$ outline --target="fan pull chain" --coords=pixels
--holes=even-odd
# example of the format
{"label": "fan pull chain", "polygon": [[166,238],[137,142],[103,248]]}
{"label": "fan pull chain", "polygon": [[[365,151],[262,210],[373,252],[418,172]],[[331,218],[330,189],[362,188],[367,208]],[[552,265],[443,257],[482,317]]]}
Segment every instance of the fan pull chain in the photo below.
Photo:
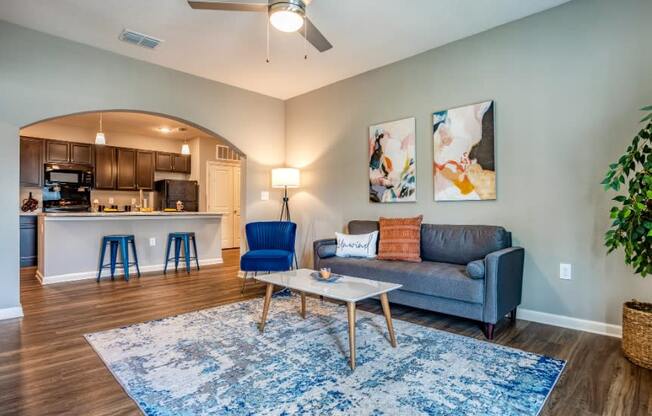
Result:
{"label": "fan pull chain", "polygon": [[266,63],[270,64],[270,25],[269,16],[268,16],[267,20],[267,24],[266,43]]}
{"label": "fan pull chain", "polygon": [[307,45],[308,27],[308,23],[307,25],[308,20],[307,13],[304,18],[304,60],[308,59]]}

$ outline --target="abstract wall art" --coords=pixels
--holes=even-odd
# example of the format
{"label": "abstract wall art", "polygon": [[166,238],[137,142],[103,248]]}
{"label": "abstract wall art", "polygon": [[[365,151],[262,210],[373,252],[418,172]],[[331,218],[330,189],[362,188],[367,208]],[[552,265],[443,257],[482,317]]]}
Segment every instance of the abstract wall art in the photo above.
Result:
{"label": "abstract wall art", "polygon": [[416,202],[416,161],[415,134],[416,122],[414,117],[400,120],[381,123],[369,127],[368,149],[369,163],[369,200],[376,203],[393,202]]}
{"label": "abstract wall art", "polygon": [[480,103],[468,105],[433,113],[433,141],[434,157],[433,161],[434,189],[434,201],[487,200],[496,200],[495,156],[494,149],[494,101],[486,101]]}

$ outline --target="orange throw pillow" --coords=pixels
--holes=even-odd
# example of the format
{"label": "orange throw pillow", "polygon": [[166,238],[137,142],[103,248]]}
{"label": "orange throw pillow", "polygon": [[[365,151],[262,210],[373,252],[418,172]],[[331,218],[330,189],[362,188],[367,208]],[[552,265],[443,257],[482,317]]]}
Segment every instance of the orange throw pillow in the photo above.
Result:
{"label": "orange throw pillow", "polygon": [[412,262],[421,262],[420,251],[420,234],[423,215],[413,218],[385,218],[381,217],[379,220],[379,251],[377,259],[384,260],[398,260]]}

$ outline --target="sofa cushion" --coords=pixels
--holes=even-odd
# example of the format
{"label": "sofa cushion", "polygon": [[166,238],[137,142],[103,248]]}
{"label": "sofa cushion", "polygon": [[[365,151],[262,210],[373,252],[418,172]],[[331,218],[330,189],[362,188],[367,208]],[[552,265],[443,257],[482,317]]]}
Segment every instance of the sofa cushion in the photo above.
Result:
{"label": "sofa cushion", "polygon": [[468,276],[474,279],[483,279],[485,276],[485,264],[484,259],[480,260],[476,260],[469,262],[466,266],[466,271]]}
{"label": "sofa cushion", "polygon": [[320,261],[320,267],[330,267],[336,273],[386,282],[402,284],[402,290],[417,293],[475,303],[484,303],[484,280],[477,280],[469,278],[465,272],[465,266],[432,262],[423,262],[419,263],[398,261],[386,261],[375,259],[349,258],[331,257]]}
{"label": "sofa cushion", "polygon": [[244,254],[241,258],[240,264],[243,271],[284,271],[288,270],[292,267],[293,253],[289,251],[273,249],[264,249],[260,250],[252,250]]}
{"label": "sofa cushion", "polygon": [[411,218],[385,218],[381,217],[379,221],[380,232],[378,258],[382,260],[394,260],[414,262],[421,262],[420,251],[420,234],[421,224],[423,216]]}
{"label": "sofa cushion", "polygon": [[488,254],[511,246],[511,235],[503,227],[480,225],[440,225],[424,224],[421,228],[421,255],[424,260],[465,265],[474,260],[482,259]]}
{"label": "sofa cushion", "polygon": [[374,231],[379,231],[379,225],[378,221],[358,220],[354,220],[349,222],[348,227],[348,232],[351,234],[366,234],[370,233]]}

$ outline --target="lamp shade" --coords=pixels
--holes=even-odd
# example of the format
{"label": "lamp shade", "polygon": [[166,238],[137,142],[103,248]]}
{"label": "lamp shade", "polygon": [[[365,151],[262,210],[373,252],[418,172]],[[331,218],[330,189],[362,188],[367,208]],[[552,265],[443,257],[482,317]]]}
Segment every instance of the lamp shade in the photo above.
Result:
{"label": "lamp shade", "polygon": [[276,168],[272,170],[272,188],[282,188],[286,187],[291,188],[296,188],[300,186],[300,173],[299,169],[293,168]]}

